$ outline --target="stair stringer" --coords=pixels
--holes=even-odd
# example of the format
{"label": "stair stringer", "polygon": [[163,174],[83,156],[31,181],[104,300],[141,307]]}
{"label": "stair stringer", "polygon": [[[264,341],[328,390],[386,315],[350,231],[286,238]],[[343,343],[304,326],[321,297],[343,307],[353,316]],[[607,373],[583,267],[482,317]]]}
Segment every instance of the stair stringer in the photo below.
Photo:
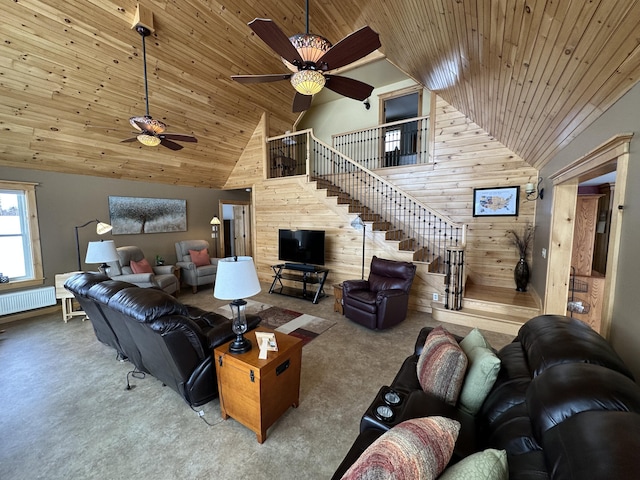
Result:
{"label": "stair stringer", "polygon": [[[376,256],[393,260],[414,262],[417,267],[416,275],[412,286],[409,301],[409,308],[416,311],[432,313],[431,303],[433,299],[433,294],[437,293],[439,298],[443,298],[444,292],[444,274],[430,272],[428,263],[417,262],[413,261],[413,251],[399,250],[399,240],[386,240],[386,231],[375,231],[371,229],[373,222],[365,221],[367,241],[369,252],[374,251]],[[357,217],[357,213],[349,212],[349,204],[339,204],[336,196],[327,196],[327,189],[317,188],[317,181],[306,181],[301,178],[299,184],[304,190],[311,194],[337,215],[344,219],[344,224],[348,225]],[[365,261],[365,269],[368,267]],[[365,271],[365,278],[368,273]]]}

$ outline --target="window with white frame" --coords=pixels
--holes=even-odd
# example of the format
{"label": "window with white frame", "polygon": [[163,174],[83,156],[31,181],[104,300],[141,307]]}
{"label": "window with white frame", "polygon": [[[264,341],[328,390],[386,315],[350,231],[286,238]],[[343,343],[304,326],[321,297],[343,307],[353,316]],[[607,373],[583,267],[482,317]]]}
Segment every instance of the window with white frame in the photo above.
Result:
{"label": "window with white frame", "polygon": [[9,278],[9,283],[18,283],[25,285],[41,282],[43,277],[37,216],[35,190],[36,184],[20,182],[0,181],[0,273]]}

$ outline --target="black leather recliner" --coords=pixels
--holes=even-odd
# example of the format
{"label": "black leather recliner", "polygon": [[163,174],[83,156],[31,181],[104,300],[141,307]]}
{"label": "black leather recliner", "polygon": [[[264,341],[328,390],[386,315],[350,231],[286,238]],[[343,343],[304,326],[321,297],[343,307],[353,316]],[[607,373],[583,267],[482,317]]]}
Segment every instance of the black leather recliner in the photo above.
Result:
{"label": "black leather recliner", "polygon": [[409,293],[416,271],[416,266],[412,263],[384,259],[373,256],[368,280],[350,280],[343,282],[343,304],[345,316],[350,319],[371,329],[383,329],[391,327],[401,322],[407,317]]}
{"label": "black leather recliner", "polygon": [[[218,397],[217,382],[213,353],[213,349],[235,338],[230,320],[221,315],[183,304],[161,289],[140,287],[114,280],[109,280],[106,276],[83,272],[68,279],[64,286],[75,295],[93,323],[97,338],[104,343],[113,347],[133,364],[137,370],[150,374],[179,393],[190,406],[200,406]],[[260,317],[247,315],[249,329],[255,328],[260,323]]]}

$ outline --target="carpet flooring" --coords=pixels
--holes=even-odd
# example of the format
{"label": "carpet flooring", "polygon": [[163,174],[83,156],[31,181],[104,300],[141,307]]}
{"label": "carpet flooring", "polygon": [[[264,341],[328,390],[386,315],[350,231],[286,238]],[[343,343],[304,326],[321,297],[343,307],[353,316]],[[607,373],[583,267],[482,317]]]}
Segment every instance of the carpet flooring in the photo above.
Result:
{"label": "carpet flooring", "polygon": [[[274,330],[300,338],[305,345],[336,324],[336,322],[311,315],[251,300],[247,300],[247,304],[245,308],[247,314],[254,314],[261,317],[261,322],[258,329],[265,328]],[[215,311],[228,318],[233,317],[229,307],[220,307]]]}
{"label": "carpet flooring", "polygon": [[[78,316],[64,324],[60,313],[2,324],[4,332],[0,337],[0,480],[49,479],[171,480],[176,479],[238,479],[317,480],[330,478],[358,434],[360,418],[380,387],[391,382],[405,357],[410,354],[420,327],[439,325],[426,313],[410,312],[406,320],[387,331],[371,331],[350,321],[333,310],[333,297],[329,296],[317,303],[267,293],[269,285],[263,285],[263,291],[251,300],[337,322],[303,348],[299,407],[288,410],[269,430],[266,442],[259,444],[254,433],[234,420],[221,418],[219,401],[215,400],[202,407],[203,417],[189,407],[177,393],[152,377],[132,380],[136,387],[126,391],[126,375],[131,369],[129,362],[119,362],[113,350],[97,341],[90,321],[82,321]],[[184,290],[177,299],[213,311],[228,303],[213,298],[211,288],[202,287],[196,295]],[[490,343],[497,348],[513,340],[510,336],[487,333]],[[446,325],[452,333],[464,335],[471,329],[454,325]]]}

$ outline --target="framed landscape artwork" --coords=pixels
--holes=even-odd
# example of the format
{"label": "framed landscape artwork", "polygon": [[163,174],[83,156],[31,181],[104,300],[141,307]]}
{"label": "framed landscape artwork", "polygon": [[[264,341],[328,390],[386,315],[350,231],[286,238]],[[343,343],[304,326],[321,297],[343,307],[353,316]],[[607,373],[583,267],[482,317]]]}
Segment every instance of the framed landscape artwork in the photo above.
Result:
{"label": "framed landscape artwork", "polygon": [[131,234],[175,232],[187,230],[186,219],[186,200],[109,196],[109,207],[110,221],[113,228],[112,234]]}
{"label": "framed landscape artwork", "polygon": [[517,216],[519,204],[519,186],[511,187],[479,188],[473,190],[473,217],[494,216]]}

